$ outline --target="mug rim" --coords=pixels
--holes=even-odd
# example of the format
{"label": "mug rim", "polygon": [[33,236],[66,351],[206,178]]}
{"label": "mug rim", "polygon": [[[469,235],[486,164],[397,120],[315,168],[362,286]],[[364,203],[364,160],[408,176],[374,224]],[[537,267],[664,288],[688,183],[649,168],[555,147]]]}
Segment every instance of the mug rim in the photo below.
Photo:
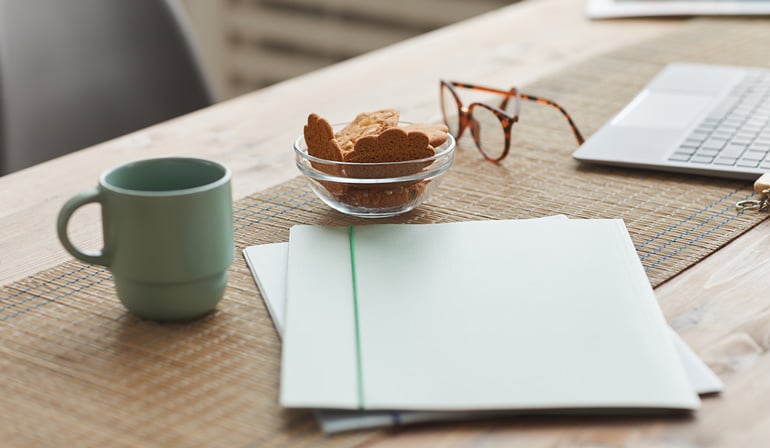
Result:
{"label": "mug rim", "polygon": [[[230,182],[232,175],[231,169],[224,165],[211,160],[194,157],[163,157],[143,159],[137,160],[119,165],[108,170],[101,174],[99,180],[100,187],[112,192],[126,195],[146,197],[171,197],[197,193],[212,190]],[[155,191],[131,189],[117,186],[107,181],[108,177],[119,170],[127,169],[133,166],[151,163],[160,162],[163,161],[175,161],[194,162],[203,165],[213,166],[222,169],[223,175],[214,181],[194,187],[170,190]]]}

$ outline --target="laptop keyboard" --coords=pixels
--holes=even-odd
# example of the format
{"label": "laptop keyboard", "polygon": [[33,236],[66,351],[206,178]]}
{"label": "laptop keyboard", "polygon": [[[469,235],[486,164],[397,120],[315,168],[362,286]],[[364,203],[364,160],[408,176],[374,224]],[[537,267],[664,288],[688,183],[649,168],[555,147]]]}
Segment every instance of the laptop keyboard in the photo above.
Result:
{"label": "laptop keyboard", "polygon": [[765,169],[770,171],[770,98],[770,70],[758,70],[750,72],[712,112],[695,129],[669,158],[670,161],[689,163],[694,166],[710,165]]}

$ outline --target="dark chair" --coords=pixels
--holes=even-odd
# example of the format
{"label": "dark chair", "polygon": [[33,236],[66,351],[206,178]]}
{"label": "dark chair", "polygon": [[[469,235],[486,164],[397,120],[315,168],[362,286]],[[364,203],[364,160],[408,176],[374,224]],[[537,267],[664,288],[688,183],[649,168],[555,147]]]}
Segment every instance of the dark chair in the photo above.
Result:
{"label": "dark chair", "polygon": [[177,0],[0,0],[0,175],[5,174],[92,145],[209,105],[212,97],[191,41],[183,9]]}

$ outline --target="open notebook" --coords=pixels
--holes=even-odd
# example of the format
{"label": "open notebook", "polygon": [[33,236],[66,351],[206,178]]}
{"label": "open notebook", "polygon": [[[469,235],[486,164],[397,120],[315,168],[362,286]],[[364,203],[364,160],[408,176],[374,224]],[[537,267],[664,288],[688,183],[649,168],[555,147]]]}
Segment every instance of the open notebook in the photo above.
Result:
{"label": "open notebook", "polygon": [[[285,289],[288,254],[288,243],[273,243],[247,247],[243,252],[270,315],[280,336],[284,329]],[[365,412],[353,411],[318,410],[314,413],[323,431],[330,433],[376,427],[434,421],[475,419],[491,415],[471,412],[432,412],[410,411],[369,411]],[[695,391],[701,394],[716,393],[722,391],[722,383],[714,373],[709,369],[674,331],[670,329],[670,335]],[[567,219],[563,216],[543,218],[544,219]]]}
{"label": "open notebook", "polygon": [[693,410],[699,402],[689,383],[651,289],[621,220],[546,220],[540,221],[493,221],[422,225],[370,225],[351,228],[296,226],[291,231],[288,266],[286,324],[283,351],[281,404],[288,407],[355,409],[456,411],[469,410]]}

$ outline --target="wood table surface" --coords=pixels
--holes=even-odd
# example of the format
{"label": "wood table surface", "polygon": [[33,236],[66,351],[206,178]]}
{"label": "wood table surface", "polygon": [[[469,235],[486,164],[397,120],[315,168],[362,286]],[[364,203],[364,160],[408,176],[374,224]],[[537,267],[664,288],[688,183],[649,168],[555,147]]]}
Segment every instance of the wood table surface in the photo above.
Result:
{"label": "wood table surface", "polygon": [[[0,178],[0,285],[51,267],[71,258],[58,242],[55,230],[56,215],[66,199],[95,185],[101,171],[132,160],[180,154],[219,160],[233,169],[234,197],[239,198],[297,176],[291,145],[311,111],[336,122],[347,120],[362,111],[395,106],[407,121],[427,121],[439,118],[438,79],[443,78],[503,87],[527,83],[593,56],[680,29],[689,19],[646,19],[591,21],[583,17],[583,2],[571,0],[532,0],[519,3],[211,107]],[[655,290],[668,321],[727,384],[723,394],[705,401],[695,417],[667,422],[619,419],[616,424],[604,424],[594,432],[571,431],[586,422],[525,420],[509,425],[480,422],[410,428],[370,442],[374,446],[509,446],[514,436],[518,446],[694,446],[770,446],[770,307],[760,299],[768,296],[770,283],[770,222],[764,222],[709,257]],[[97,206],[91,205],[77,213],[70,225],[70,235],[81,247],[96,248],[102,244]],[[742,404],[750,400],[756,404],[749,414]],[[757,393],[768,399],[756,400]]]}

